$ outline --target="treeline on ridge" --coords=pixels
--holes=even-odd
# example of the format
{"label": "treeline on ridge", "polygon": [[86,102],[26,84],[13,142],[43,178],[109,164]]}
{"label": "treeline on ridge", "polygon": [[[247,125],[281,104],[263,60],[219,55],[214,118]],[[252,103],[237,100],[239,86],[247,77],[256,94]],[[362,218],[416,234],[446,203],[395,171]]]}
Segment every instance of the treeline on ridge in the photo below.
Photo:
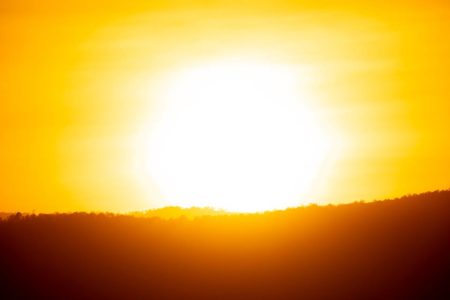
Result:
{"label": "treeline on ridge", "polygon": [[75,213],[71,214],[11,215],[0,222],[0,298],[9,299],[450,299],[450,190],[406,196],[395,200],[340,205],[310,206],[260,214],[248,214],[200,216],[194,219],[178,218],[167,220],[155,217],[142,218],[129,215]]}

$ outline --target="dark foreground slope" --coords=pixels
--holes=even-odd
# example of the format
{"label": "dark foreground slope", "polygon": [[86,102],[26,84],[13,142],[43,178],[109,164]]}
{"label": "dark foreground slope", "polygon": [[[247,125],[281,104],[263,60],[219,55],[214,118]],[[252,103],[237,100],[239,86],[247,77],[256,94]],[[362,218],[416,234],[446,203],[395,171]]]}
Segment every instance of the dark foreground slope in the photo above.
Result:
{"label": "dark foreground slope", "polygon": [[77,214],[12,217],[0,223],[0,294],[1,299],[272,299],[450,299],[450,190],[406,197],[390,201],[334,206],[301,208],[258,215],[213,216],[192,220],[183,219],[167,221],[154,218],[138,218],[127,216]]}

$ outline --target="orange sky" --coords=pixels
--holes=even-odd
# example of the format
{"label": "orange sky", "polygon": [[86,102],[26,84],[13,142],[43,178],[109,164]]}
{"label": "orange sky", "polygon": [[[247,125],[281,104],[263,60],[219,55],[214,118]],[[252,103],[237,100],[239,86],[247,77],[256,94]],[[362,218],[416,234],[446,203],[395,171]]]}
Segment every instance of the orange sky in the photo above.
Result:
{"label": "orange sky", "polygon": [[450,75],[450,4],[446,1],[317,1],[231,1],[57,1],[5,0],[0,3],[0,179],[0,211],[61,211],[86,210],[130,211],[171,204],[158,196],[157,187],[143,175],[141,132],[151,124],[157,101],[157,91],[167,73],[185,66],[230,56],[254,57],[268,61],[298,66],[305,71],[308,90],[314,95],[310,100],[327,126],[337,133],[341,140],[336,157],[315,184],[309,197],[320,203],[391,197],[409,193],[450,187],[450,119]]}

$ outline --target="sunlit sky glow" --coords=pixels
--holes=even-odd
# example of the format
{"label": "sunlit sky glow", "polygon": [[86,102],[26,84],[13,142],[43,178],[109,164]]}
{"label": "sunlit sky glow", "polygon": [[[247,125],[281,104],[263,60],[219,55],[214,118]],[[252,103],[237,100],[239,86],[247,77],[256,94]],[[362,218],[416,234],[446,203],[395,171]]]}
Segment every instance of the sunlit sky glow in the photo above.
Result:
{"label": "sunlit sky glow", "polygon": [[[209,205],[236,210],[250,211],[295,206],[310,202],[335,203],[388,197],[450,187],[449,99],[450,7],[448,1],[329,1],[176,1],[53,1],[7,0],[0,3],[0,144],[0,176],[2,180],[0,211],[63,211],[86,210],[130,211],[170,205]],[[246,146],[237,152],[239,143]],[[225,182],[232,188],[224,190]]]}

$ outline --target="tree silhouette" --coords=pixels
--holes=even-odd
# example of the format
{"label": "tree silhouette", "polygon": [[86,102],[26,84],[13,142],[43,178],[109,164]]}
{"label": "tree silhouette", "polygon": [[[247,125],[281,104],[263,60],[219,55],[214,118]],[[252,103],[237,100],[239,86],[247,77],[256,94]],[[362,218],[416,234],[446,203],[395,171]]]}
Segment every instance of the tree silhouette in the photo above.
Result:
{"label": "tree silhouette", "polygon": [[178,218],[167,220],[156,217],[137,217],[128,215],[75,213],[71,214],[12,215],[0,222],[0,291],[2,299],[450,299],[450,192],[446,190],[407,196],[393,200],[341,205],[314,206],[257,214],[201,216],[194,218]]}

